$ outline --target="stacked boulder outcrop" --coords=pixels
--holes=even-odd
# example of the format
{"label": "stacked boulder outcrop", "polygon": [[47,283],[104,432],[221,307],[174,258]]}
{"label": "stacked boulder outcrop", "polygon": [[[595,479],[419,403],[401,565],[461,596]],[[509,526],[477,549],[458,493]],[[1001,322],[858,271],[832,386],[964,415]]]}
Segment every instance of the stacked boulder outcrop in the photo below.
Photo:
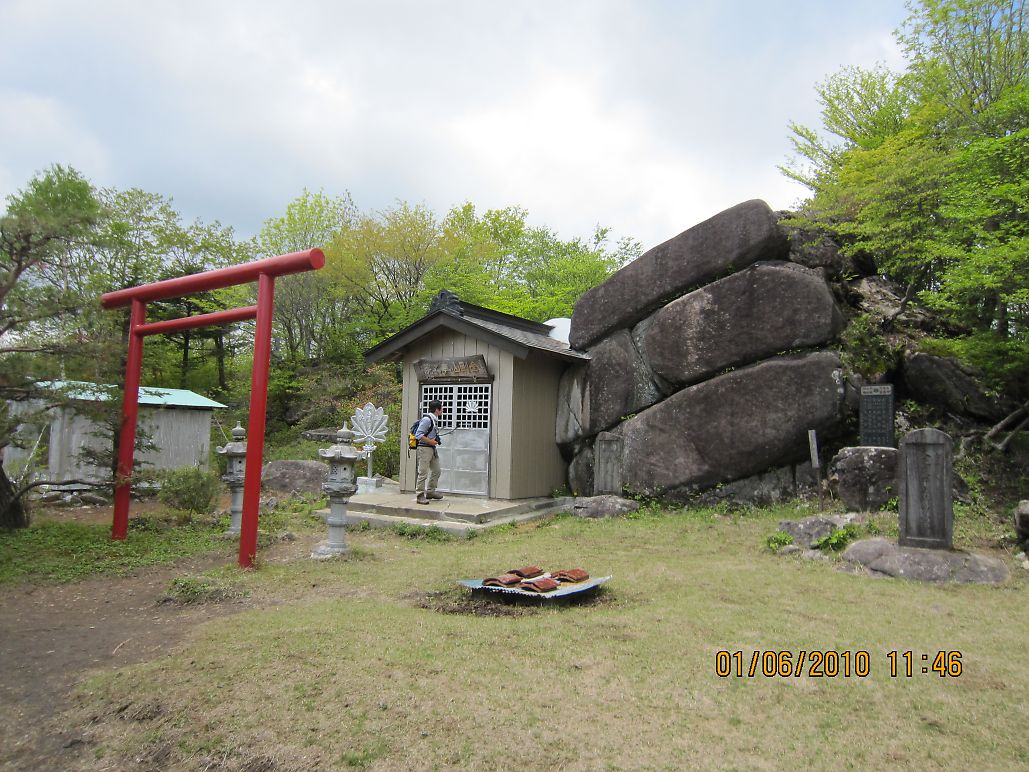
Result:
{"label": "stacked boulder outcrop", "polygon": [[646,252],[579,299],[571,319],[571,347],[590,353],[590,363],[567,370],[560,386],[557,440],[569,460],[570,489],[581,495],[591,495],[594,445],[598,433],[612,432],[622,437],[621,479],[628,492],[677,499],[726,483],[789,468],[785,485],[797,480],[795,468],[808,454],[807,430],[831,434],[839,429],[845,413],[844,382],[839,355],[825,347],[841,330],[844,321],[821,269],[790,261],[789,239],[772,210],[762,201],[748,201],[725,211]]}

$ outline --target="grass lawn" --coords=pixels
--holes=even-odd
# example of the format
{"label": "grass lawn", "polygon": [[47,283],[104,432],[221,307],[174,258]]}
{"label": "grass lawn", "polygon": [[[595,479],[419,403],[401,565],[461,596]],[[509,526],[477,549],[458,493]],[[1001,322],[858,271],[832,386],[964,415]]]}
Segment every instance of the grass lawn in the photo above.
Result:
{"label": "grass lawn", "polygon": [[[829,563],[773,556],[762,545],[781,517],[811,513],[764,509],[739,518],[710,511],[651,513],[636,519],[586,521],[563,517],[497,531],[471,541],[418,541],[374,530],[349,535],[356,552],[346,560],[265,564],[250,573],[227,566],[212,573],[250,596],[263,607],[202,625],[172,656],[93,677],[81,687],[72,719],[90,727],[98,768],[122,769],[140,763],[183,769],[498,768],[634,769],[639,768],[952,768],[1009,769],[1029,766],[1025,719],[1029,712],[1029,661],[1026,656],[1029,573],[1009,559],[1013,579],[999,587],[921,584],[840,573]],[[614,578],[593,603],[542,608],[501,604],[488,616],[453,585],[457,578],[479,577],[533,562],[552,569],[578,566]],[[867,677],[719,677],[715,671],[717,651],[741,652],[746,668],[754,651],[868,651]],[[920,672],[939,651],[960,651],[961,675],[954,677]],[[890,677],[889,651],[913,651],[914,674]]]}
{"label": "grass lawn", "polygon": [[[212,537],[225,530],[225,526],[216,527],[209,523],[187,523],[176,525],[169,520],[146,517],[130,519],[128,539],[121,541],[112,541],[110,523],[89,523],[42,519],[36,521],[29,528],[11,531],[0,531],[0,584],[23,582],[67,582],[97,575],[119,575],[140,567],[170,562],[179,558],[210,552],[213,546]],[[232,544],[223,542],[223,551],[228,555],[232,553]]]}

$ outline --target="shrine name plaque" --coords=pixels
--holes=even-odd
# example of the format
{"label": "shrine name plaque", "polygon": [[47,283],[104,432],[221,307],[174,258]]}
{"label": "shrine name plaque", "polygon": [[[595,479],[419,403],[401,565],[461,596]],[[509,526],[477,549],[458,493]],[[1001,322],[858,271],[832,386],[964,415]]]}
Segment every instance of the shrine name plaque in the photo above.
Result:
{"label": "shrine name plaque", "polygon": [[888,384],[861,386],[859,429],[861,446],[895,447],[894,418],[894,399],[893,386]]}
{"label": "shrine name plaque", "polygon": [[491,382],[493,378],[488,371],[483,354],[472,355],[474,356],[440,359],[418,359],[414,364],[419,382],[426,383],[436,382],[459,383],[476,383]]}

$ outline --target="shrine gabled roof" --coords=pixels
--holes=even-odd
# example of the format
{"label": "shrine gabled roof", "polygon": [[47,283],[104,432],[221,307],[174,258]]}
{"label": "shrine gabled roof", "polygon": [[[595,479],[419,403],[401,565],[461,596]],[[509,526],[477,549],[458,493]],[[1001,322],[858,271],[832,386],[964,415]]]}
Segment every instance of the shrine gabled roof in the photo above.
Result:
{"label": "shrine gabled roof", "polygon": [[589,360],[589,354],[571,349],[567,342],[551,337],[553,326],[529,320],[460,301],[452,296],[445,304],[434,303],[429,314],[365,352],[365,361],[369,363],[401,356],[408,347],[436,329],[445,328],[483,340],[524,359],[533,350],[570,362]]}

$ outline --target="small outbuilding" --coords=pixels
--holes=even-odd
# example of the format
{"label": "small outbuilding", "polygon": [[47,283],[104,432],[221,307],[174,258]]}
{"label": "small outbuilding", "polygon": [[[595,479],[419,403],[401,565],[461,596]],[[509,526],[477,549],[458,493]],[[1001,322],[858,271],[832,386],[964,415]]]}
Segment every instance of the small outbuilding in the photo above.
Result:
{"label": "small outbuilding", "polygon": [[[32,444],[45,447],[49,479],[57,481],[78,479],[99,482],[109,477],[109,471],[95,466],[81,453],[85,449],[102,451],[109,442],[103,438],[101,428],[81,407],[86,403],[107,402],[120,397],[120,387],[73,381],[47,384],[68,398],[67,404],[48,410],[49,423],[32,427],[24,425],[18,430],[29,440],[29,448],[5,447],[4,468],[12,471],[25,462],[32,450]],[[137,460],[144,462],[144,469],[164,470],[190,466],[207,469],[209,465],[212,412],[227,406],[189,390],[141,387],[139,394],[139,425],[150,437],[156,449],[137,454]],[[21,413],[39,409],[40,405],[26,405],[20,408]],[[19,413],[16,403],[11,406]]]}
{"label": "small outbuilding", "polygon": [[[567,325],[558,320],[544,324],[463,302],[455,295],[445,290],[435,298],[426,316],[364,353],[367,363],[385,360],[403,362],[403,390],[401,427],[408,427],[423,414],[432,399],[442,402],[439,491],[502,499],[514,499],[545,496],[565,487],[567,466],[555,441],[560,377],[569,365],[587,361],[589,355],[572,350],[567,343]],[[413,491],[416,477],[415,454],[401,447],[400,484],[403,491]]]}

